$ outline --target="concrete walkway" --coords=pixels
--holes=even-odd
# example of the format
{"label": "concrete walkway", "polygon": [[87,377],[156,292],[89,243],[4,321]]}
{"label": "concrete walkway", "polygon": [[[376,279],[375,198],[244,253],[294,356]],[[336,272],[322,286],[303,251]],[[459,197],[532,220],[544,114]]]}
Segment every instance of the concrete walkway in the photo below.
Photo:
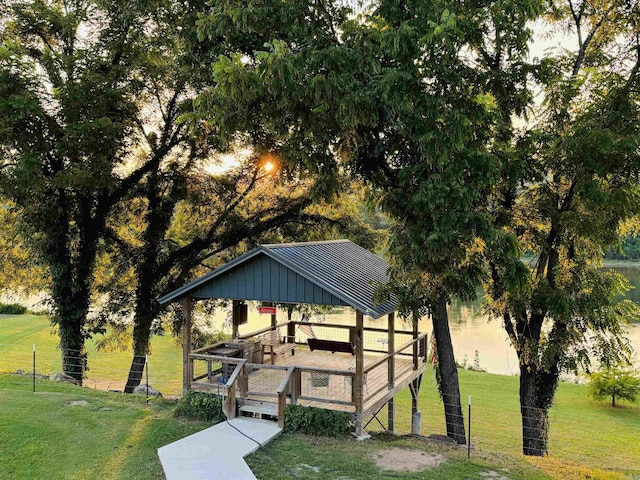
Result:
{"label": "concrete walkway", "polygon": [[282,431],[274,422],[244,417],[239,417],[227,422],[223,422],[158,449],[158,454],[167,480],[255,480],[256,478],[245,462],[243,458],[258,449],[260,445],[246,436],[250,437],[263,445],[278,436]]}

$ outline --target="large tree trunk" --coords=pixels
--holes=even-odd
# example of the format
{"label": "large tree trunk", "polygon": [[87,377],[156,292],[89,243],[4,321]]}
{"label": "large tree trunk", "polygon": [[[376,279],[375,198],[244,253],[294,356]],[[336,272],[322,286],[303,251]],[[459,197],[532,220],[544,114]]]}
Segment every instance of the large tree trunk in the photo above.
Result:
{"label": "large tree trunk", "polygon": [[536,381],[537,373],[536,365],[525,364],[521,364],[520,369],[520,399],[522,423],[523,449],[523,454],[533,456],[542,456],[547,453],[548,435],[549,424],[548,419],[548,411],[541,403]]}
{"label": "large tree trunk", "polygon": [[439,367],[441,378],[441,385],[444,407],[447,435],[459,444],[466,444],[464,420],[462,411],[459,384],[448,320],[448,315],[446,307],[446,299],[441,296],[434,307],[432,314],[433,331],[436,341]]}
{"label": "large tree trunk", "polygon": [[[86,323],[90,302],[90,294],[97,239],[94,232],[83,230],[81,221],[80,229],[84,234],[79,235],[80,240],[77,250],[72,252],[67,237],[67,231],[63,228],[56,232],[51,242],[47,253],[51,263],[52,299],[54,307],[54,316],[52,320],[58,327],[62,360],[62,368],[64,373],[74,378],[78,384],[82,384],[87,364],[87,356],[84,345],[85,340],[88,336]],[[69,222],[68,218],[64,215],[63,220]]]}
{"label": "large tree trunk", "polygon": [[[147,224],[143,235],[144,245],[141,257],[136,267],[137,285],[135,299],[133,338],[133,357],[124,393],[131,393],[140,384],[144,365],[143,359],[149,352],[149,347],[152,323],[159,312],[155,297],[155,286],[159,283],[157,263],[166,232],[169,226],[175,200],[170,198],[164,202],[160,192],[158,172],[156,168],[149,177],[145,190],[148,201],[148,209],[145,218]],[[171,190],[180,182],[176,180]]]}
{"label": "large tree trunk", "polygon": [[124,390],[125,393],[132,393],[137,386],[140,385],[145,365],[145,358],[149,351],[149,347],[151,331],[151,325],[154,317],[151,314],[147,315],[141,315],[136,312],[134,321],[133,338],[133,356],[126,383]]}
{"label": "large tree trunk", "polygon": [[72,299],[68,299],[67,308],[57,308],[57,322],[60,341],[60,347],[62,358],[62,369],[65,374],[75,379],[77,384],[82,385],[84,374],[87,364],[87,358],[84,346],[85,335],[83,331],[84,321],[87,311],[74,311]]}
{"label": "large tree trunk", "polygon": [[136,301],[134,317],[133,338],[133,353],[134,353],[125,388],[125,393],[133,393],[133,390],[140,384],[144,367],[144,358],[149,352],[149,348],[152,323],[158,312],[153,293],[153,287],[155,279],[153,278],[155,269],[152,261],[139,265],[137,269],[138,285],[136,292]]}

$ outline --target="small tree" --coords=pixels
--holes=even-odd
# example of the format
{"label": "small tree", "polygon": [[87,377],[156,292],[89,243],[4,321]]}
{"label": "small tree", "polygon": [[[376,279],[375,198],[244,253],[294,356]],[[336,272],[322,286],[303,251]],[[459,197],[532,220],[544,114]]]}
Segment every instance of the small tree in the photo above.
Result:
{"label": "small tree", "polygon": [[590,395],[596,399],[612,398],[612,407],[616,407],[616,397],[631,402],[635,402],[640,396],[640,377],[636,371],[617,369],[614,368],[601,371],[591,375],[590,390]]}

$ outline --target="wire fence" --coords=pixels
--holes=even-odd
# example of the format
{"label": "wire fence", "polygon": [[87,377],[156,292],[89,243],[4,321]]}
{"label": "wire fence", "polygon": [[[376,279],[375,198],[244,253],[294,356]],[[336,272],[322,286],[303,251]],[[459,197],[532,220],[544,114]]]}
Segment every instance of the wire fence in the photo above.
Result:
{"label": "wire fence", "polygon": [[[133,355],[126,352],[90,352],[68,349],[43,348],[41,352],[37,344],[25,349],[23,345],[9,345],[3,344],[0,353],[0,373],[11,373],[32,377],[37,380],[36,385],[43,380],[62,381],[73,383],[73,378],[82,376],[82,386],[107,391],[124,391],[130,371]],[[148,376],[149,384],[165,396],[173,397],[182,394],[182,363],[181,356],[177,358],[175,363],[168,362],[166,358],[159,358],[157,362],[153,356],[149,354],[140,383],[145,384]],[[72,377],[67,377],[65,372]]]}
{"label": "wire fence", "polygon": [[[521,455],[525,443],[530,452],[569,460],[599,468],[640,470],[640,455],[623,445],[616,446],[618,437],[631,428],[618,416],[611,415],[611,421],[581,417],[581,407],[585,400],[582,393],[564,404],[554,406],[547,412],[533,407],[522,412],[518,399],[516,382],[495,382],[510,384],[501,392],[478,391],[478,387],[461,382],[462,397],[440,395],[430,367],[424,374],[416,409],[420,412],[420,434],[436,441],[451,442],[447,438],[447,431],[463,423],[466,443],[462,448],[469,448],[472,459],[475,452],[482,451]],[[62,371],[63,356],[61,350],[53,348],[33,351],[32,345],[9,348],[4,343],[0,349],[0,373],[17,373],[33,379],[35,390],[53,389],[51,381]],[[107,390],[124,391],[133,355],[125,352],[91,352],[65,351],[64,360],[70,366],[82,367],[86,358],[88,365],[83,383],[86,387]],[[310,371],[301,373],[300,392],[301,397],[350,402],[352,396],[352,377],[345,375],[318,375]],[[182,391],[182,359],[179,353],[173,359],[150,355],[140,383],[145,384],[148,375],[150,385],[165,396],[179,396]],[[395,433],[400,435],[412,433],[412,398],[407,388],[396,396],[394,416]],[[255,392],[275,392],[285,375],[285,370],[264,368],[261,376],[252,375],[249,390]],[[386,362],[368,372],[363,387],[364,398],[374,397],[374,385],[383,384],[388,371]],[[383,406],[377,413],[364,419],[369,432],[383,431],[388,425],[387,407]],[[195,374],[207,374],[207,366],[194,364]],[[411,367],[397,361],[394,368],[404,370]],[[472,397],[465,392],[474,389]]]}

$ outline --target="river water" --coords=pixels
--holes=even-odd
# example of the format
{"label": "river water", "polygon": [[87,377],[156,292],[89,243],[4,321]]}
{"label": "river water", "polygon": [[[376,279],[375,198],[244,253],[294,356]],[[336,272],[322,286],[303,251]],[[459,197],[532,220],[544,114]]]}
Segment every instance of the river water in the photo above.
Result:
{"label": "river water", "polygon": [[[450,326],[456,359],[461,363],[467,355],[468,363],[472,364],[477,350],[481,367],[493,373],[506,374],[518,374],[518,363],[515,351],[511,346],[500,320],[492,320],[482,313],[481,300],[467,304],[455,303],[449,308],[450,320]],[[614,269],[625,275],[633,287],[625,297],[640,305],[640,266],[621,266],[615,265]],[[640,324],[636,323],[627,326],[627,331],[631,344],[636,352],[633,359],[636,366],[640,368]],[[429,322],[425,322],[426,328]],[[432,329],[428,326],[428,332]]]}
{"label": "river water", "polygon": [[[468,364],[473,364],[477,354],[480,366],[492,373],[511,375],[518,374],[518,362],[516,354],[499,320],[492,320],[482,313],[481,299],[471,303],[454,302],[449,308],[450,326],[455,356],[458,362],[462,363],[466,359]],[[635,288],[627,293],[626,298],[640,304],[640,266],[617,266],[614,268],[624,274]],[[331,313],[312,317],[312,321],[353,325],[355,321],[354,313],[349,309],[338,309]],[[267,315],[260,316],[253,308],[249,308],[249,323],[241,327],[240,334],[250,332],[269,324],[271,318]],[[634,364],[640,368],[640,323],[627,326],[628,336],[635,351]],[[386,328],[386,317],[375,320],[365,317],[365,326]],[[422,318],[419,327],[422,332],[432,332],[430,318]],[[215,317],[216,326],[222,329],[224,314],[220,311]],[[277,322],[286,321],[286,314],[279,309]],[[396,319],[397,329],[402,325],[402,320]],[[410,323],[403,326],[410,330]]]}

